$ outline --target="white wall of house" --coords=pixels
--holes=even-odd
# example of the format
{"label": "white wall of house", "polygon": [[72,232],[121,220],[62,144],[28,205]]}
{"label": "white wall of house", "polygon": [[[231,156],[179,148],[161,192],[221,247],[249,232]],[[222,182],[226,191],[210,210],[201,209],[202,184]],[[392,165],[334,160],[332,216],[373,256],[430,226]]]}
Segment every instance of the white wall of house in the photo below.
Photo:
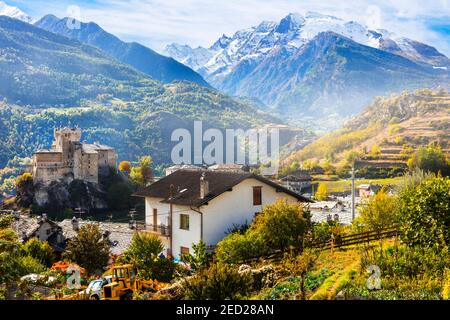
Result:
{"label": "white wall of house", "polygon": [[[280,199],[286,199],[288,202],[295,203],[299,201],[295,198],[282,192],[276,192],[276,189],[255,179],[247,179],[235,186],[231,192],[226,192],[211,201],[208,205],[201,208],[204,213],[204,219],[203,241],[208,245],[215,245],[225,237],[228,230],[232,228],[233,224],[238,225],[246,223],[251,223],[256,213],[261,212],[264,206],[275,202]],[[256,206],[253,205],[253,187],[262,186],[262,205]]]}
{"label": "white wall of house", "polygon": [[[199,213],[193,210],[188,206],[173,205],[172,211],[173,225],[172,246],[173,250],[172,254],[176,257],[180,256],[181,247],[185,247],[192,251],[192,245],[201,241],[201,217]],[[157,209],[157,224],[169,226],[169,214],[170,208],[169,204],[161,203],[162,198],[147,198],[145,199],[146,213],[145,221],[147,225],[153,225],[153,209]],[[189,230],[184,230],[180,228],[181,214],[189,215]],[[165,237],[161,237],[165,246],[165,251],[170,248],[170,240]]]}
{"label": "white wall of house", "polygon": [[51,224],[47,222],[43,222],[40,226],[36,231],[34,235],[40,240],[43,241],[47,241],[50,236],[52,233],[52,226]]}
{"label": "white wall of house", "polygon": [[[215,245],[225,237],[227,231],[234,226],[246,223],[251,223],[256,213],[261,212],[264,206],[275,202],[280,199],[284,199],[291,203],[299,202],[296,198],[282,192],[277,192],[276,189],[255,179],[247,179],[233,187],[232,191],[226,192],[215,198],[199,209],[203,214],[203,241],[208,245]],[[181,247],[187,247],[192,253],[192,245],[198,243],[201,239],[201,214],[187,206],[173,205],[173,236],[172,240],[173,254],[176,258],[180,256]],[[146,224],[153,224],[153,210],[155,207],[158,211],[158,224],[168,225],[168,216],[170,208],[168,204],[161,203],[162,198],[147,198],[145,199],[146,211]],[[262,186],[262,205],[253,206],[253,187]],[[189,215],[189,230],[184,230],[180,229],[180,214],[185,214]],[[162,237],[166,246],[165,249],[169,249],[169,240]]]}

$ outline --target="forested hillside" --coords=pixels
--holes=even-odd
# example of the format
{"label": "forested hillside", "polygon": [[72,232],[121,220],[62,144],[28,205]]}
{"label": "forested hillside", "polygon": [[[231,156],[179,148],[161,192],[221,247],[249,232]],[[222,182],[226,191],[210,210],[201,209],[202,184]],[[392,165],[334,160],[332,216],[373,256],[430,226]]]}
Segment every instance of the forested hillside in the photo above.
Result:
{"label": "forested hillside", "polygon": [[179,128],[191,129],[194,120],[204,120],[205,126],[221,128],[237,127],[246,128],[271,122],[278,123],[278,119],[257,111],[248,104],[229,97],[215,90],[189,82],[178,82],[163,84],[103,54],[99,50],[74,40],[48,32],[18,20],[1,16],[0,22],[0,102],[0,148],[0,168],[15,156],[29,157],[35,149],[50,146],[54,127],[65,126],[80,126],[84,133],[82,138],[89,141],[100,141],[116,148],[121,159],[134,159],[143,154],[151,154],[156,163],[168,163],[170,159],[171,142],[170,135],[173,130]]}

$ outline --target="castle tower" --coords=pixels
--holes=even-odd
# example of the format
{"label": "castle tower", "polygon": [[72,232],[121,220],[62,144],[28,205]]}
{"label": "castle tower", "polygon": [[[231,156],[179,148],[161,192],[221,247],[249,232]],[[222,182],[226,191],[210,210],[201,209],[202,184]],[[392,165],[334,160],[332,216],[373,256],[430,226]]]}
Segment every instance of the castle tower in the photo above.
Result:
{"label": "castle tower", "polygon": [[53,149],[58,152],[62,152],[62,160],[64,164],[68,164],[72,161],[73,157],[74,150],[73,145],[74,142],[80,142],[81,138],[81,128],[58,128],[60,129],[55,128],[54,132],[54,136],[55,140],[53,145]]}

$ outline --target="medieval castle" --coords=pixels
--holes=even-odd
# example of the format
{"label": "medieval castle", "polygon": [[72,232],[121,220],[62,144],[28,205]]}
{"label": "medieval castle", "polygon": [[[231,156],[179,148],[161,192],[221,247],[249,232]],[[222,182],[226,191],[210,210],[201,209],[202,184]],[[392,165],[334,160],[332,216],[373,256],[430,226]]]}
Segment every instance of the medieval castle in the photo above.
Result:
{"label": "medieval castle", "polygon": [[117,154],[113,148],[96,143],[94,144],[81,143],[81,128],[63,128],[54,130],[54,141],[51,149],[37,151],[33,156],[32,170],[34,183],[38,183],[49,184],[54,181],[71,180],[81,180],[93,183],[98,183],[99,175],[107,175],[109,172],[109,167],[116,167]]}

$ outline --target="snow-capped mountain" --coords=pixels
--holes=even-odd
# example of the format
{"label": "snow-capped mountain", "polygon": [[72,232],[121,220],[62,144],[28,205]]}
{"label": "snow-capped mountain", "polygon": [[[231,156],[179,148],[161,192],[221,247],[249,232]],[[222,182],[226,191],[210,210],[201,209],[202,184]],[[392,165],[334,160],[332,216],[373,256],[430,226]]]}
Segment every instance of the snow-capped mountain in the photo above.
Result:
{"label": "snow-capped mountain", "polygon": [[194,49],[186,45],[171,44],[164,49],[166,54],[188,65],[208,77],[220,76],[221,73],[229,73],[231,68],[243,60],[258,60],[279,47],[284,47],[289,51],[295,51],[305,45],[320,33],[330,31],[347,37],[361,44],[403,56],[409,59],[430,64],[436,67],[450,66],[450,60],[434,48],[422,43],[402,37],[398,37],[393,33],[386,30],[372,30],[354,21],[346,21],[336,17],[313,12],[309,12],[304,16],[297,13],[291,13],[279,22],[263,21],[260,25],[236,32],[232,37],[223,36],[209,48],[198,47]]}
{"label": "snow-capped mountain", "polygon": [[30,16],[18,8],[16,7],[11,6],[2,1],[0,1],[0,16],[2,15],[17,19],[31,24],[37,21],[38,20]]}
{"label": "snow-capped mountain", "polygon": [[[346,21],[336,17],[312,12],[305,14],[291,13],[278,22],[264,21],[257,26],[238,31],[231,37],[224,35],[208,48],[199,47],[194,49],[186,45],[170,44],[164,53],[188,65],[201,74],[214,86],[230,94],[245,95],[257,98],[270,106],[286,108],[291,111],[298,109],[309,110],[312,105],[317,106],[317,101],[324,101],[328,103],[339,96],[339,91],[336,85],[331,86],[335,88],[332,95],[325,86],[321,91],[323,96],[317,96],[317,92],[309,96],[305,90],[317,86],[312,81],[315,72],[321,68],[313,57],[307,56],[310,65],[306,65],[296,57],[305,57],[305,53],[312,44],[316,48],[321,46],[326,38],[326,49],[333,48],[332,52],[341,59],[334,66],[333,73],[327,76],[342,79],[341,88],[351,89],[345,79],[351,79],[355,72],[362,74],[366,73],[370,78],[370,71],[375,72],[391,70],[384,75],[390,77],[387,81],[396,85],[394,89],[407,89],[411,87],[405,83],[409,73],[416,76],[418,70],[427,74],[425,78],[434,78],[434,69],[443,72],[450,67],[450,60],[431,46],[409,39],[397,36],[386,30],[371,30],[367,27],[354,21]],[[352,66],[339,67],[351,60],[349,56],[361,53],[377,57],[373,60],[368,59],[369,63],[364,62],[365,57],[354,61]],[[384,86],[382,90],[374,90],[367,88],[371,94],[385,94],[388,89]],[[330,32],[337,37],[325,37],[317,38],[321,34]],[[330,41],[337,41],[345,46],[341,48],[338,44],[330,44]],[[358,112],[359,106],[351,106],[352,111]],[[297,96],[302,91],[302,100],[292,98]],[[321,57],[328,52],[317,52],[314,53]],[[303,63],[303,70],[297,69],[298,63]],[[277,82],[273,82],[275,73],[278,77]],[[293,63],[290,68],[286,68],[289,61]],[[284,70],[282,76],[277,72]],[[364,91],[357,94],[365,96]],[[274,91],[270,86],[278,87]],[[369,65],[374,70],[367,70]],[[381,51],[374,54],[373,50]],[[404,59],[399,61],[396,57]],[[350,46],[354,51],[349,51]],[[340,101],[345,105],[346,101]]]}

